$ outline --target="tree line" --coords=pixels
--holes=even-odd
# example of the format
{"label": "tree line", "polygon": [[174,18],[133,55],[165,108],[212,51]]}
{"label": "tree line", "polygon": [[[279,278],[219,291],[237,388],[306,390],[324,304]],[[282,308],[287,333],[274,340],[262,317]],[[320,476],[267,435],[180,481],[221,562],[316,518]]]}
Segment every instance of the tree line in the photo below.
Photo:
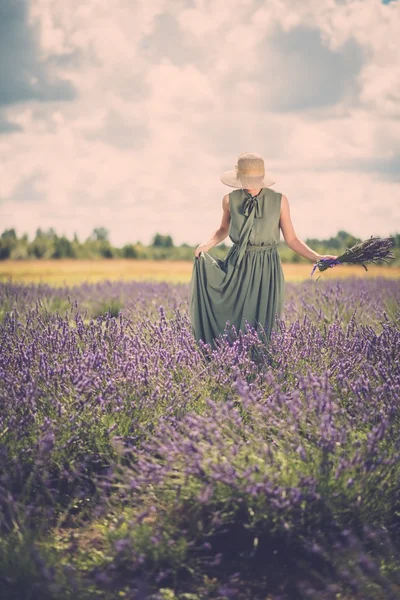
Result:
{"label": "tree line", "polygon": [[[5,229],[0,236],[0,260],[47,259],[109,259],[122,258],[126,259],[173,260],[192,260],[194,256],[194,251],[198,244],[194,246],[184,243],[179,246],[175,245],[171,236],[156,233],[149,245],[145,245],[140,242],[126,244],[121,247],[114,247],[109,240],[109,231],[103,227],[94,228],[87,240],[80,241],[76,233],[71,240],[63,235],[59,236],[53,228],[46,230],[38,228],[34,237],[31,241],[26,233],[19,237],[14,228]],[[303,241],[313,249],[321,254],[340,254],[346,247],[350,247],[362,240],[345,231],[341,230],[335,236],[326,239],[308,238]],[[309,262],[292,251],[282,240],[279,246],[282,262]],[[389,236],[393,238],[395,259],[392,264],[400,264],[400,233],[396,233]],[[223,258],[230,247],[223,242],[211,249],[210,253],[217,257]]]}

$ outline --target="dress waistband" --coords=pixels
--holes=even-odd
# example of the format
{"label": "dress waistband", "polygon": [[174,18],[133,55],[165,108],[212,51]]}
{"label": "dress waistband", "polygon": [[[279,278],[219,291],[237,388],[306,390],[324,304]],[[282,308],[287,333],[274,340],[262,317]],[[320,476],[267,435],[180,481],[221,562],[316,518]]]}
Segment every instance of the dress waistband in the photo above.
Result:
{"label": "dress waistband", "polygon": [[[270,250],[277,247],[279,243],[275,242],[271,242],[273,243],[262,243],[258,245],[252,244],[247,244],[245,251],[245,252],[252,251],[263,251]],[[239,244],[238,243],[234,243],[234,245],[239,246]]]}

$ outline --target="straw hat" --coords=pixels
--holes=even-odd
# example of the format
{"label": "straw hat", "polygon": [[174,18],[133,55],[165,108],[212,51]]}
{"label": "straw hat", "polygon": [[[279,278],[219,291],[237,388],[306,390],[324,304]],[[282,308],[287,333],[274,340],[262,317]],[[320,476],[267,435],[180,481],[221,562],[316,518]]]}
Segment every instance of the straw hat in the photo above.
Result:
{"label": "straw hat", "polygon": [[238,157],[238,161],[235,166],[235,170],[231,170],[223,172],[220,178],[223,183],[231,187],[251,189],[259,187],[268,187],[272,185],[276,182],[273,176],[265,172],[264,161],[263,157],[261,155],[254,153],[243,153]]}

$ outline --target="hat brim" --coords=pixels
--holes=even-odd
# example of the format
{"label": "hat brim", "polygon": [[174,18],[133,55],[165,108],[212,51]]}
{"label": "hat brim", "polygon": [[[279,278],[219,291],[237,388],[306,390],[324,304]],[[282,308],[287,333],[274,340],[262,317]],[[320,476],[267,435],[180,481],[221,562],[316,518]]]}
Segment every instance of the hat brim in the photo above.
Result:
{"label": "hat brim", "polygon": [[250,189],[254,187],[269,187],[275,183],[276,183],[276,179],[269,173],[265,173],[262,178],[258,177],[250,178],[244,178],[238,179],[236,170],[230,170],[222,173],[220,179],[225,185],[236,188],[248,188]]}

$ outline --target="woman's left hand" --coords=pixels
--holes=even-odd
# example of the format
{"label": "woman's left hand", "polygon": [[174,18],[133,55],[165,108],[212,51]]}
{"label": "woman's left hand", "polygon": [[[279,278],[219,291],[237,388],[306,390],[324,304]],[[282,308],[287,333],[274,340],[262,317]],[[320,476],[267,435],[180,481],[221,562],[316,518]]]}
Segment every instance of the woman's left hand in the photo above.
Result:
{"label": "woman's left hand", "polygon": [[331,255],[327,254],[325,255],[318,255],[318,258],[315,259],[315,262],[317,262],[322,259],[337,259],[338,257],[338,255]]}

